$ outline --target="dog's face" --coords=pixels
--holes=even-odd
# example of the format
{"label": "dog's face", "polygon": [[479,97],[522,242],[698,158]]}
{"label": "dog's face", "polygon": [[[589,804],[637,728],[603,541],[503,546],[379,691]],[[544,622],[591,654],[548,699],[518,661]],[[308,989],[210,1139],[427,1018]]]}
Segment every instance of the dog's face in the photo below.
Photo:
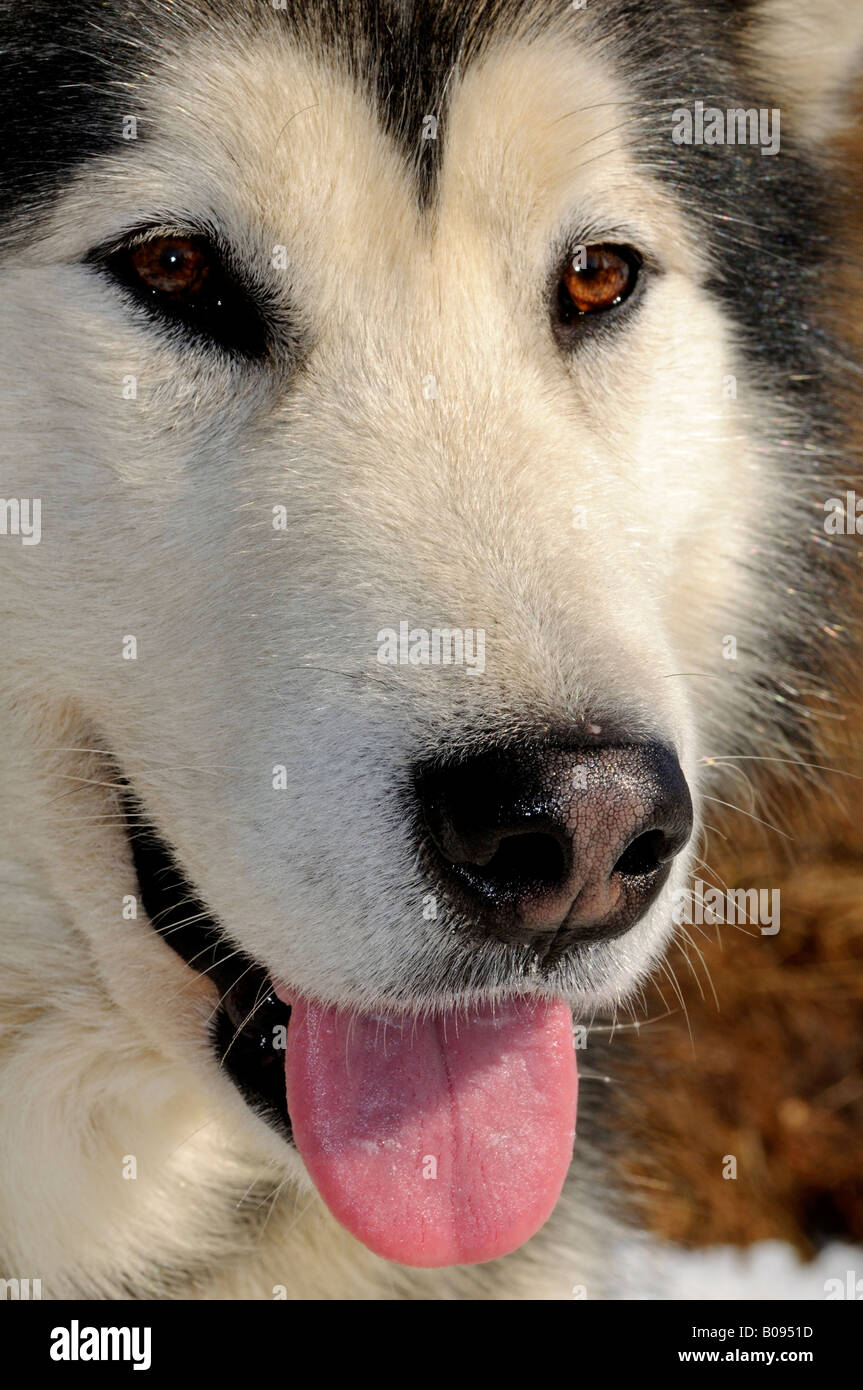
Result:
{"label": "dog's face", "polygon": [[[671,934],[670,895],[685,883],[699,811],[699,765],[743,708],[727,658],[729,633],[745,646],[764,618],[751,593],[757,519],[786,513],[785,488],[772,466],[771,376],[740,349],[752,329],[751,286],[737,321],[717,288],[723,248],[707,241],[672,179],[671,110],[632,92],[602,23],[571,15],[556,33],[502,31],[450,69],[406,148],[355,63],[300,37],[276,15],[261,26],[177,30],[136,88],[113,144],[82,165],[5,272],[11,320],[4,374],[22,432],[3,485],[7,495],[42,499],[42,540],[7,563],[23,626],[20,689],[39,692],[64,744],[95,751],[56,754],[68,776],[89,777],[86,818],[55,807],[61,865],[114,995],[201,1067],[217,1065],[201,1044],[218,993],[139,988],[142,971],[165,983],[187,973],[167,948],[217,926],[255,982],[247,1013],[235,1000],[228,1037],[247,1026],[271,979],[284,999],[413,1016],[517,996],[563,1002],[578,1011],[617,1005],[649,971]],[[138,851],[139,885],[116,813],[157,829]],[[147,912],[122,920],[126,894],[142,896]],[[205,953],[220,993],[232,968]],[[753,148],[738,155],[762,167],[772,161]]]}
{"label": "dog's face", "polygon": [[[607,66],[581,48],[503,43],[451,90],[434,207],[418,209],[415,176],[352,81],[320,66],[290,39],[242,48],[193,44],[181,78],[158,83],[135,143],[81,176],[17,287],[22,317],[50,311],[55,328],[38,340],[42,364],[20,363],[21,389],[41,411],[45,382],[57,382],[55,456],[38,464],[46,538],[32,556],[46,589],[76,594],[76,643],[60,679],[91,718],[200,893],[238,944],[298,988],[325,999],[449,1003],[471,985],[547,987],[581,1002],[613,1001],[646,967],[668,932],[664,895],[623,940],[575,949],[536,977],[531,954],[464,934],[443,893],[435,916],[407,802],[416,766],[500,738],[668,744],[693,784],[697,751],[685,673],[722,653],[715,611],[735,582],[734,504],[752,470],[752,449],[723,407],[723,378],[734,366],[722,313],[702,292],[703,259],[674,202],[625,147],[625,96]],[[160,254],[222,264],[235,289],[211,336],[182,302],[185,268],[145,262],[138,241]],[[412,628],[467,630],[469,664],[386,664],[382,630]],[[560,301],[581,248],[612,247],[610,306],[567,319]],[[257,319],[272,346],[257,349]]]}

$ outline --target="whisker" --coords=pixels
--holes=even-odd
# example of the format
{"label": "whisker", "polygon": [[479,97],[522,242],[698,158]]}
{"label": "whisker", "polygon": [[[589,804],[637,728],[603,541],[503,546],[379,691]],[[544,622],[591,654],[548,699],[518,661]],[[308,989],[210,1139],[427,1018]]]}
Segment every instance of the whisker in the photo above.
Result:
{"label": "whisker", "polygon": [[[258,989],[254,1004],[246,1017],[238,1027],[221,1057],[220,1065],[224,1065],[226,1059],[234,1044],[253,1018],[259,1007],[264,1001],[261,997],[261,990],[265,988],[267,982],[263,980]],[[239,978],[242,979],[254,965],[250,965]],[[238,979],[232,988],[236,986]]]}
{"label": "whisker", "polygon": [[734,804],[713,796],[705,795],[704,799],[719,804],[736,811],[759,824],[770,829],[779,835],[791,841],[795,839],[795,837],[783,831],[778,827],[765,820],[762,819]]}
{"label": "whisker", "polygon": [[777,763],[796,766],[803,768],[827,772],[857,780],[863,780],[860,774],[856,774],[847,770],[811,763],[800,759],[747,755],[724,755],[713,757],[703,757],[700,761],[708,766],[714,763],[727,763],[737,761],[753,761]]}

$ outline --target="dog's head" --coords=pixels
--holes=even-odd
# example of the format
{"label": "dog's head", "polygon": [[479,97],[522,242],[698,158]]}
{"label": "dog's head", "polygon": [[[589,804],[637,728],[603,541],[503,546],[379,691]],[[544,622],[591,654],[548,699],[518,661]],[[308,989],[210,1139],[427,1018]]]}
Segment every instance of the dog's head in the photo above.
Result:
{"label": "dog's head", "polygon": [[[428,1159],[417,1115],[440,1111],[436,1057],[473,1135],[535,1086],[549,1087],[550,1170],[567,1158],[574,1101],[564,1019],[622,1001],[655,964],[672,931],[670,896],[687,882],[708,759],[789,748],[788,707],[774,697],[801,657],[810,611],[796,573],[805,531],[805,485],[788,479],[820,413],[821,347],[805,324],[818,280],[821,191],[815,167],[750,67],[738,63],[742,19],[729,29],[717,7],[575,6],[417,6],[409,19],[358,5],[336,26],[326,5],[285,6],[228,7],[209,24],[194,4],[118,11],[107,31],[80,5],[64,36],[66,110],[20,118],[18,202],[5,278],[7,407],[16,425],[3,493],[39,506],[40,544],[3,545],[15,702],[39,698],[22,717],[79,794],[56,805],[56,782],[44,782],[57,870],[117,999],[198,1068],[218,1065],[199,1045],[209,1025],[234,1081],[284,1119],[284,1056],[319,1186],[347,1223],[359,1198],[338,1193],[331,1154],[348,1142],[331,1113],[340,1104],[365,1144],[375,1133],[356,1070],[399,1124],[406,1168]],[[705,138],[695,104],[756,111],[749,144]],[[353,1223],[385,1253],[434,1262],[455,1247],[387,1239]],[[458,1258],[484,1258],[529,1232],[502,1220],[500,1240],[461,1241]],[[33,44],[29,81],[49,101],[56,57]],[[198,994],[139,985],[184,975],[171,946],[201,975]],[[462,1040],[431,1047],[447,1024]]]}

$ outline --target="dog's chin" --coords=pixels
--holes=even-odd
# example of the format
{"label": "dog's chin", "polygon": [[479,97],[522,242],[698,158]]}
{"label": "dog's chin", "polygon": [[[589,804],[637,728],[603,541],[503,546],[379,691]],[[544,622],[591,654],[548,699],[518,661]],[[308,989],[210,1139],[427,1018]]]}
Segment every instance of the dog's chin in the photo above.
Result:
{"label": "dog's chin", "polygon": [[[521,944],[473,947],[467,934],[457,949],[441,950],[440,980],[423,979],[423,991],[399,1000],[377,994],[370,1006],[350,997],[324,1000],[287,985],[239,946],[182,872],[180,851],[160,837],[128,783],[123,793],[124,817],[142,904],[153,931],[218,993],[209,1028],[214,1057],[246,1104],[246,1113],[267,1123],[295,1180],[310,1181],[338,1221],[374,1253],[407,1265],[482,1263],[522,1245],[551,1215],[572,1160],[578,1089],[573,1027],[573,969],[600,974],[598,959],[544,968]],[[607,968],[622,943],[590,943],[581,956],[600,955],[608,997],[616,1006],[621,998],[620,971]],[[418,1178],[417,1162],[439,1161],[443,1164],[434,1192]],[[645,943],[622,955],[622,969],[645,956]],[[495,970],[474,967],[483,948]],[[580,994],[587,1008],[599,996]]]}

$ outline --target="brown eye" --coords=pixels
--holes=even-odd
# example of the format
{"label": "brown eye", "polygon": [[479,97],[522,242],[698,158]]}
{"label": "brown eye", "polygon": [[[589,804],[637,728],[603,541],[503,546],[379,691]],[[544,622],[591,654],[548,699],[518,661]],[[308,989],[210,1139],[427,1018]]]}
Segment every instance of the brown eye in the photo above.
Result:
{"label": "brown eye", "polygon": [[248,268],[236,270],[207,235],[149,235],[141,232],[130,242],[108,250],[92,252],[89,261],[105,271],[156,324],[192,339],[215,345],[232,354],[246,358],[264,356],[270,343],[269,327],[263,311],[268,297],[254,282]]}
{"label": "brown eye", "polygon": [[133,247],[129,255],[129,268],[138,276],[142,285],[162,294],[191,296],[200,293],[211,270],[211,261],[205,244],[200,238],[158,237]]}
{"label": "brown eye", "polygon": [[577,248],[562,273],[557,293],[557,317],[560,324],[567,325],[587,316],[609,310],[623,303],[632,293],[637,282],[641,261],[638,253],[627,247],[605,244],[596,244]]}

